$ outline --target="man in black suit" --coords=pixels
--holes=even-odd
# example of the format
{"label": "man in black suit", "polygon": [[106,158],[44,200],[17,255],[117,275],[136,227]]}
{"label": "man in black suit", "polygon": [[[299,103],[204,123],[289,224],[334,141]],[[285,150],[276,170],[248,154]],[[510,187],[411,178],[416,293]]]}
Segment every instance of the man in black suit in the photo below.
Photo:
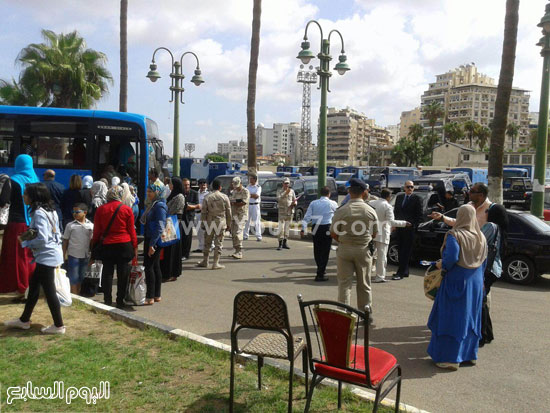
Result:
{"label": "man in black suit", "polygon": [[398,245],[398,252],[399,266],[397,272],[393,275],[392,280],[399,280],[409,276],[409,263],[416,229],[422,220],[422,203],[420,198],[414,194],[414,185],[412,181],[406,181],[404,188],[405,193],[397,196],[394,209],[396,220],[402,220],[410,222],[413,225],[409,227],[397,228],[396,233]]}
{"label": "man in black suit", "polygon": [[192,229],[194,225],[195,210],[199,210],[200,208],[198,192],[190,188],[190,180],[184,177],[182,180],[184,190],[183,194],[185,198],[185,210],[183,216],[183,220],[185,232],[182,236],[182,240],[181,244],[182,250],[182,259],[189,259],[189,256],[191,248],[193,233]]}

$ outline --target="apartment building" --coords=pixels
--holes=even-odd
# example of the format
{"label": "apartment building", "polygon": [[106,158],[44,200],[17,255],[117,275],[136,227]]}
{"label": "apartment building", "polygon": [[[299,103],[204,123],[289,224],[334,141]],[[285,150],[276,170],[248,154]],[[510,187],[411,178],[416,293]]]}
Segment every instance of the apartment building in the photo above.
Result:
{"label": "apartment building", "polygon": [[408,136],[410,126],[421,123],[421,111],[419,106],[409,111],[403,111],[401,114],[399,128],[399,135],[400,139]]}
{"label": "apartment building", "polygon": [[343,109],[329,108],[327,115],[327,160],[340,163],[355,163],[364,159],[370,151],[391,145],[391,139],[388,130],[375,124],[374,119],[370,119],[364,114],[349,108]]}
{"label": "apartment building", "polygon": [[289,155],[295,153],[295,148],[299,141],[301,130],[300,124],[296,122],[289,123],[274,123],[272,128],[267,128],[261,123],[259,123],[256,129],[256,144],[262,146],[262,155],[265,156],[271,155],[275,153]]}
{"label": "apartment building", "polygon": [[[440,102],[446,112],[446,117],[439,120],[435,126],[435,131],[441,136],[444,123],[449,122],[456,122],[461,124],[467,121],[472,120],[483,126],[489,127],[494,117],[497,86],[494,79],[484,74],[479,73],[475,64],[463,65],[444,74],[436,75],[436,82],[429,84],[429,89],[421,96],[421,109],[435,101]],[[529,147],[529,91],[514,87],[511,94],[508,118],[508,123],[516,123],[519,127],[519,135],[515,142],[515,149]],[[427,118],[422,112],[421,123],[426,130],[430,129]],[[511,148],[511,138],[506,137],[505,149]],[[469,144],[467,138],[458,143]]]}

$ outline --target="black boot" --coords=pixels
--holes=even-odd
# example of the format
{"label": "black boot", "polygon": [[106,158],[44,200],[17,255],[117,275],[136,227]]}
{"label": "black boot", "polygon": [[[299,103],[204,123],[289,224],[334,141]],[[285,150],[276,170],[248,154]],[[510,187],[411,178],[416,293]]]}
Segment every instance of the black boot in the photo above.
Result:
{"label": "black boot", "polygon": [[290,249],[290,248],[287,243],[287,239],[283,239],[283,241],[282,248],[286,249]]}
{"label": "black boot", "polygon": [[279,244],[277,248],[278,251],[280,251],[282,247],[283,243],[283,241],[281,240],[279,240]]}

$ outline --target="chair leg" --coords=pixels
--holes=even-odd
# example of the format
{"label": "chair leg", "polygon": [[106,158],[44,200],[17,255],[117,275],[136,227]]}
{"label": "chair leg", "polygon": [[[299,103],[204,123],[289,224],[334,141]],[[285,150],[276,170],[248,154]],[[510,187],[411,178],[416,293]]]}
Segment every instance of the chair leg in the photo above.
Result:
{"label": "chair leg", "polygon": [[302,352],[303,371],[305,375],[305,394],[307,398],[308,390],[308,354],[306,349],[305,348]]}
{"label": "chair leg", "polygon": [[259,356],[258,357],[258,390],[261,390],[261,369],[263,366],[264,362],[263,357]]}
{"label": "chair leg", "polygon": [[230,360],[230,391],[229,412],[233,413],[234,393],[234,364],[235,360],[234,359],[234,354],[232,350]]}
{"label": "chair leg", "polygon": [[338,381],[338,410],[342,409],[341,408],[341,400],[342,382],[340,381]]}
{"label": "chair leg", "polygon": [[398,366],[398,380],[396,392],[396,399],[395,404],[396,402],[395,409],[395,413],[399,413],[400,397],[401,386],[402,380],[401,372],[401,368],[402,367]]}
{"label": "chair leg", "polygon": [[312,380],[311,384],[309,388],[309,392],[307,395],[307,399],[305,408],[304,413],[308,413],[309,411],[311,401],[313,393],[316,383],[317,376],[315,372],[313,372],[312,376]]}
{"label": "chair leg", "polygon": [[289,392],[288,409],[288,413],[292,413],[293,392],[293,386],[294,366],[294,361],[293,359],[290,363],[289,380]]}
{"label": "chair leg", "polygon": [[377,413],[380,400],[380,394],[382,386],[381,384],[377,387],[374,405],[372,413]]}

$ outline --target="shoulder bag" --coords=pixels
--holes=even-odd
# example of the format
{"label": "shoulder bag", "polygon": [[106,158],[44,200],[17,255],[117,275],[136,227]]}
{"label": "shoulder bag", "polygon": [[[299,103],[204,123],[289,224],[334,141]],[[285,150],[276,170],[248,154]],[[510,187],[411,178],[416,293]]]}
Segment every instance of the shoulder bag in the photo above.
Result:
{"label": "shoulder bag", "polygon": [[103,243],[108,234],[116,216],[118,213],[122,205],[121,202],[113,214],[109,223],[107,227],[97,243],[92,247],[91,256],[91,260],[99,260],[103,261],[105,255],[106,249]]}

